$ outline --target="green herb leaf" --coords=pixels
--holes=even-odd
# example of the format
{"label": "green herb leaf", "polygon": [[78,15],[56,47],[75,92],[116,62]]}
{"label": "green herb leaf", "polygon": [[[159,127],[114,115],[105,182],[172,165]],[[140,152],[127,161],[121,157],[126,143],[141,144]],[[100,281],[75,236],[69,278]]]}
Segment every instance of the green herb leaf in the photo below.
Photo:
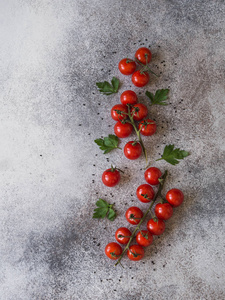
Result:
{"label": "green herb leaf", "polygon": [[174,149],[174,145],[166,145],[164,149],[164,151],[162,156],[159,160],[158,158],[157,161],[160,160],[164,159],[164,160],[173,165],[175,165],[179,163],[178,159],[180,160],[185,158],[186,157],[190,155],[190,153],[184,150],[180,150],[179,148]]}
{"label": "green herb leaf", "polygon": [[116,212],[111,208],[109,208],[109,211],[107,217],[110,221],[113,221],[116,217]]}
{"label": "green herb leaf", "polygon": [[100,198],[99,199],[96,203],[96,206],[103,208],[103,207],[107,207],[108,209],[108,203],[104,200]]}
{"label": "green herb leaf", "polygon": [[115,92],[118,92],[119,86],[119,80],[117,78],[113,77],[111,81],[113,87]]}
{"label": "green herb leaf", "polygon": [[103,199],[99,199],[96,203],[97,208],[94,209],[93,218],[95,218],[99,219],[103,218],[107,216],[107,218],[111,221],[113,221],[116,217],[116,213],[113,208],[113,205],[108,203],[104,200]]}
{"label": "green herb leaf", "polygon": [[105,208],[98,208],[94,209],[93,219],[94,218],[104,218],[106,215],[108,211],[108,207],[103,207]]}
{"label": "green herb leaf", "polygon": [[146,96],[150,99],[151,105],[157,104],[160,105],[168,105],[168,103],[166,101],[168,98],[169,89],[160,89],[156,91],[155,95],[148,91],[145,92]]}
{"label": "green herb leaf", "polygon": [[146,91],[145,95],[150,98],[152,104],[153,101],[154,103],[154,94],[148,91]]}
{"label": "green herb leaf", "polygon": [[117,136],[115,135],[109,134],[108,137],[104,137],[104,139],[97,139],[93,141],[98,145],[100,149],[104,151],[104,154],[108,153],[114,149],[117,148],[121,149],[118,146],[119,140]]}
{"label": "green herb leaf", "polygon": [[114,77],[113,77],[111,81],[111,85],[110,83],[106,81],[102,82],[97,82],[96,84],[99,89],[99,91],[105,95],[110,95],[114,93],[117,93],[119,88],[119,79],[118,79]]}

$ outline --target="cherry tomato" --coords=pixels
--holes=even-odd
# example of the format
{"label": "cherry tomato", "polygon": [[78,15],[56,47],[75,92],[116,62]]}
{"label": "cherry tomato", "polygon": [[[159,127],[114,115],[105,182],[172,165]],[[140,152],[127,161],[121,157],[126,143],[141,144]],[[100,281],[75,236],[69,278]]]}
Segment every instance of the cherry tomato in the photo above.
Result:
{"label": "cherry tomato", "polygon": [[135,58],[143,64],[145,65],[149,63],[151,61],[152,55],[151,51],[147,48],[146,47],[142,47],[138,49],[135,54]]}
{"label": "cherry tomato", "polygon": [[127,158],[131,160],[135,160],[135,159],[139,158],[142,152],[142,149],[140,143],[132,141],[130,141],[125,145],[124,150],[124,154]]}
{"label": "cherry tomato", "polygon": [[134,245],[130,246],[127,252],[127,255],[130,260],[137,261],[141,260],[144,256],[144,248],[143,250],[142,246],[138,245]]}
{"label": "cherry tomato", "polygon": [[108,257],[113,260],[117,260],[122,253],[122,249],[120,245],[114,242],[107,244],[107,246],[105,248],[105,253],[107,256]]}
{"label": "cherry tomato", "polygon": [[143,212],[137,207],[134,206],[129,208],[128,209],[125,214],[125,216],[127,220],[130,224],[136,225],[139,224],[140,221],[143,216]]}
{"label": "cherry tomato", "polygon": [[133,114],[133,118],[135,121],[139,121],[146,117],[148,113],[148,109],[147,108],[144,104],[140,103],[136,104],[132,107],[131,112],[131,113],[135,113]]}
{"label": "cherry tomato", "polygon": [[164,220],[168,220],[173,214],[173,210],[172,206],[168,203],[163,203],[165,204],[158,203],[155,207],[155,214],[157,218]]}
{"label": "cherry tomato", "polygon": [[[141,134],[145,136],[149,136],[153,135],[156,131],[156,125],[154,121],[150,119],[146,119],[148,120],[144,120],[139,123],[139,129]],[[152,123],[153,124],[148,124],[148,123]]]}
{"label": "cherry tomato", "polygon": [[184,196],[181,190],[177,189],[172,189],[168,191],[166,195],[166,199],[172,206],[176,207],[182,204],[183,200],[184,200]]}
{"label": "cherry tomato", "polygon": [[125,59],[122,59],[119,63],[118,67],[120,72],[124,75],[130,75],[134,72],[136,68],[136,64],[135,61],[132,60],[128,58],[123,58]]}
{"label": "cherry tomato", "polygon": [[145,230],[141,230],[141,232],[140,230],[136,236],[136,242],[141,246],[146,247],[150,245],[150,243],[151,245],[153,241],[153,237],[152,235],[149,231]]}
{"label": "cherry tomato", "polygon": [[118,229],[117,230],[115,234],[115,237],[118,242],[122,244],[127,244],[129,241],[132,234],[131,233],[129,229],[125,227],[121,227]]}
{"label": "cherry tomato", "polygon": [[143,184],[141,185],[137,188],[136,193],[137,197],[141,202],[146,203],[150,202],[154,197],[154,191],[152,187],[150,185],[146,184]]}
{"label": "cherry tomato", "polygon": [[102,181],[104,184],[105,185],[109,187],[112,187],[118,184],[120,180],[120,174],[118,170],[114,168],[110,168],[103,172],[102,177]]}
{"label": "cherry tomato", "polygon": [[158,185],[159,183],[158,179],[162,176],[162,174],[160,170],[158,168],[154,167],[151,167],[146,170],[144,175],[145,177],[146,182],[152,185]]}
{"label": "cherry tomato", "polygon": [[117,137],[121,138],[125,138],[129,136],[132,132],[133,130],[133,126],[129,123],[122,123],[119,121],[115,124],[114,129],[114,133],[115,133]]}
{"label": "cherry tomato", "polygon": [[137,71],[135,71],[132,76],[132,82],[135,86],[139,87],[143,87],[143,86],[147,85],[150,79],[150,77],[148,73],[149,72],[143,72],[139,70]]}
{"label": "cherry tomato", "polygon": [[133,105],[137,103],[138,102],[138,98],[135,92],[131,90],[127,90],[123,92],[120,97],[121,103],[124,105],[130,104]]}
{"label": "cherry tomato", "polygon": [[147,224],[147,228],[151,234],[156,235],[160,235],[164,232],[165,228],[165,224],[163,220],[159,219],[156,221],[155,221],[152,219],[150,219]]}
{"label": "cherry tomato", "polygon": [[116,121],[122,121],[122,120],[127,118],[127,115],[125,114],[121,114],[121,115],[116,112],[116,110],[118,110],[126,113],[128,112],[128,108],[124,105],[120,104],[116,104],[118,105],[114,105],[111,110],[111,117]]}

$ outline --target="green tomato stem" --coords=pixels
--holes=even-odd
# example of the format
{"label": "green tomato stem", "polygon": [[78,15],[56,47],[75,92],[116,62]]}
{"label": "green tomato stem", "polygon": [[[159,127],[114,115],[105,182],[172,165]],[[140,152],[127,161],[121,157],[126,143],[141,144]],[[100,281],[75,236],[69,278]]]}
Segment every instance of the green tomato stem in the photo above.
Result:
{"label": "green tomato stem", "polygon": [[140,132],[137,128],[134,121],[133,117],[133,113],[132,115],[130,111],[130,107],[128,104],[128,116],[130,120],[129,124],[130,123],[131,123],[137,135],[138,139],[138,140],[141,146],[145,156],[146,162],[146,166],[148,162],[147,154],[147,151],[146,150],[140,134]]}
{"label": "green tomato stem", "polygon": [[159,75],[158,75],[151,70],[147,64],[147,58],[146,61],[146,65],[142,63],[137,59],[135,59],[137,63],[141,65],[142,67],[143,68],[139,71],[143,73],[144,72],[149,72],[156,76],[157,77],[159,77]]}
{"label": "green tomato stem", "polygon": [[128,250],[130,245],[132,241],[135,236],[135,233],[139,230],[142,223],[143,223],[147,216],[150,211],[151,211],[152,207],[156,201],[159,196],[161,196],[161,192],[163,188],[168,171],[166,170],[162,176],[161,179],[163,179],[161,183],[160,184],[159,188],[152,201],[148,209],[145,213],[138,225],[136,227],[132,234],[130,239],[128,243],[124,249],[121,255],[115,265],[116,267],[119,264],[126,251]]}

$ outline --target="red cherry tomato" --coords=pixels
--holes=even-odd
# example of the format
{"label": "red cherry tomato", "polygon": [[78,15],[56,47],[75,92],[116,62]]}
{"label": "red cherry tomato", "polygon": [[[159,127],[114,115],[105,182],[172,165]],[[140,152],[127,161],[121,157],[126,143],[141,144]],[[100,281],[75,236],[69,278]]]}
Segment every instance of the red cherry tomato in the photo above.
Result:
{"label": "red cherry tomato", "polygon": [[168,220],[173,214],[173,210],[172,206],[168,203],[163,203],[165,204],[158,203],[155,207],[155,214],[157,218],[164,220]]}
{"label": "red cherry tomato", "polygon": [[146,182],[152,185],[158,185],[159,183],[158,179],[162,176],[162,174],[160,170],[158,168],[154,167],[151,167],[146,170],[144,175],[145,177]]}
{"label": "red cherry tomato", "polygon": [[125,114],[121,114],[120,116],[120,114],[116,112],[116,110],[121,111],[126,113],[128,112],[128,108],[125,106],[121,104],[116,104],[118,105],[114,105],[111,110],[111,117],[116,121],[122,121],[122,120],[127,118],[127,115]]}
{"label": "red cherry tomato", "polygon": [[153,236],[152,235],[149,231],[145,230],[141,230],[141,232],[140,230],[136,236],[136,240],[139,245],[145,247],[150,246],[148,245],[152,244],[153,240]]}
{"label": "red cherry tomato", "polygon": [[182,191],[178,189],[172,189],[168,191],[166,195],[166,199],[172,206],[176,207],[182,204],[183,200],[184,200],[184,196]]}
{"label": "red cherry tomato", "polygon": [[117,137],[121,138],[125,138],[129,136],[132,132],[133,130],[133,126],[129,123],[122,123],[119,121],[115,124],[114,129],[114,133],[115,133]]}
{"label": "red cherry tomato", "polygon": [[152,187],[150,185],[146,184],[143,184],[139,186],[136,191],[136,194],[138,198],[141,202],[146,203],[150,202],[154,197],[154,191]]}
{"label": "red cherry tomato", "polygon": [[131,160],[135,160],[135,159],[139,158],[142,152],[142,149],[140,143],[132,141],[130,141],[125,145],[124,150],[124,154],[127,158]]}
{"label": "red cherry tomato", "polygon": [[118,67],[120,72],[124,75],[130,75],[134,72],[136,68],[136,64],[135,61],[132,60],[128,58],[123,58],[125,59],[122,59],[119,63]]}
{"label": "red cherry tomato", "polygon": [[141,103],[137,103],[139,104],[136,104],[132,107],[131,112],[131,113],[135,113],[133,114],[133,118],[136,122],[137,121],[143,120],[142,119],[147,117],[148,111],[147,107],[143,104]]}
{"label": "red cherry tomato", "polygon": [[143,64],[145,65],[149,63],[151,61],[152,55],[151,51],[147,48],[146,47],[142,47],[138,49],[135,54],[135,58]]}
{"label": "red cherry tomato", "polygon": [[114,242],[110,243],[105,247],[105,253],[107,256],[108,257],[113,260],[117,260],[122,253],[122,249],[120,245]]}
{"label": "red cherry tomato", "polygon": [[142,246],[138,245],[134,245],[130,246],[127,252],[127,255],[130,260],[137,261],[141,260],[144,256],[144,248],[143,250]]}
{"label": "red cherry tomato", "polygon": [[152,219],[150,219],[147,224],[147,228],[151,234],[156,235],[160,235],[164,232],[165,228],[165,224],[163,220],[159,219],[156,221],[155,221]]}
{"label": "red cherry tomato", "polygon": [[142,72],[139,70],[137,71],[135,71],[132,76],[132,82],[135,86],[139,87],[143,87],[148,84],[148,83],[150,79],[150,77],[148,73],[146,72]]}
{"label": "red cherry tomato", "polygon": [[[146,119],[148,120],[144,120],[139,123],[139,129],[141,134],[145,136],[149,136],[153,135],[156,131],[156,125],[154,121],[150,119]],[[153,124],[148,124],[148,123],[152,123]]]}
{"label": "red cherry tomato", "polygon": [[124,105],[130,104],[133,105],[137,103],[138,102],[138,98],[135,92],[131,90],[127,90],[123,92],[120,97],[121,103]]}
{"label": "red cherry tomato", "polygon": [[105,185],[109,187],[112,187],[118,184],[120,180],[120,174],[118,170],[114,168],[110,168],[103,172],[102,177],[102,181],[104,184]]}
{"label": "red cherry tomato", "polygon": [[137,207],[134,206],[129,208],[128,209],[125,214],[125,216],[127,220],[130,224],[136,225],[139,224],[140,221],[143,216],[143,212]]}
{"label": "red cherry tomato", "polygon": [[121,227],[118,229],[117,230],[115,234],[115,237],[118,242],[122,244],[127,244],[129,241],[132,234],[131,233],[129,229],[125,227]]}

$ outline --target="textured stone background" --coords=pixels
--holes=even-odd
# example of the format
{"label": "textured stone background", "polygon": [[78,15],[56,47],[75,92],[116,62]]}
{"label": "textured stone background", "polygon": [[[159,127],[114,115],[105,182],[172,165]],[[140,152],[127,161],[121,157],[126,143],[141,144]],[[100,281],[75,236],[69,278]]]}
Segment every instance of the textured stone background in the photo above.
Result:
{"label": "textured stone background", "polygon": [[[210,1],[172,0],[135,1],[87,0],[48,1],[32,0],[1,0],[1,54],[0,165],[1,187],[0,192],[1,220],[0,251],[1,255],[0,272],[0,300],[60,299],[111,299],[127,300],[152,299],[225,299],[224,276],[224,212],[224,96],[225,2],[221,0]],[[144,139],[153,162],[162,152],[165,144],[172,143],[191,152],[190,156],[174,168],[163,161],[154,164],[164,170],[168,167],[170,175],[164,191],[174,187],[182,189],[186,197],[182,206],[176,209],[172,219],[167,221],[165,233],[146,250],[146,255],[142,262],[134,263],[125,258],[123,264],[125,268],[116,267],[104,256],[104,246],[114,240],[114,233],[118,227],[127,225],[124,215],[127,208],[132,205],[144,206],[137,202],[135,190],[138,185],[144,183],[143,158],[133,162],[126,160],[119,150],[104,156],[93,142],[95,138],[112,133],[114,122],[110,117],[110,108],[119,101],[119,93],[131,87],[130,78],[120,75],[117,68],[119,60],[127,56],[132,57],[140,45],[149,46],[153,54],[152,69],[163,74],[159,79],[153,78],[147,88],[152,91],[170,86],[170,105],[166,107],[152,107],[149,114],[158,124],[157,135]],[[98,196],[116,204],[118,216],[114,222],[92,220],[92,213]],[[101,174],[112,162],[125,171],[118,188],[109,189],[101,183]],[[95,81],[110,80],[113,75],[121,79],[122,85],[118,95],[106,97],[99,94],[95,86]],[[143,90],[132,87],[140,95],[139,102],[148,103]],[[122,148],[126,141],[121,141]]]}

